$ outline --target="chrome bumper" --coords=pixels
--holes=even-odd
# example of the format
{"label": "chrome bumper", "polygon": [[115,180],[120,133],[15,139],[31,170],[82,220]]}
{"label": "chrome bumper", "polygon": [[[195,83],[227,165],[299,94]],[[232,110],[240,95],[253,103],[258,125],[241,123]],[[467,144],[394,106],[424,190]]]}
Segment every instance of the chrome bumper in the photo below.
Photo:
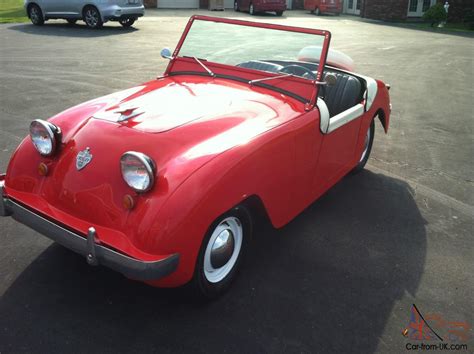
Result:
{"label": "chrome bumper", "polygon": [[174,254],[162,260],[149,262],[135,259],[98,244],[95,239],[96,235],[95,229],[91,226],[87,238],[69,230],[41,216],[4,195],[4,176],[0,175],[0,216],[10,216],[17,221],[27,226],[71,250],[86,257],[87,262],[91,265],[103,265],[121,273],[129,278],[143,281],[150,280],[157,280],[175,271],[179,262],[179,254]]}

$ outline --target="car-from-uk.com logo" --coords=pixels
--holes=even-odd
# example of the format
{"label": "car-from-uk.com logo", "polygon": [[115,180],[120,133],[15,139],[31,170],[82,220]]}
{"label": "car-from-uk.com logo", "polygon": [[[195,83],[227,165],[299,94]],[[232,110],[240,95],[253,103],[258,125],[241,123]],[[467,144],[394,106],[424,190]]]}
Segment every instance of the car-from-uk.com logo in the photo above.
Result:
{"label": "car-from-uk.com logo", "polygon": [[471,327],[469,323],[464,321],[447,321],[442,315],[435,313],[431,313],[424,316],[420,311],[414,303],[410,312],[410,319],[407,327],[401,333],[409,340],[406,344],[406,349],[412,351],[468,351],[468,342],[471,337]]}

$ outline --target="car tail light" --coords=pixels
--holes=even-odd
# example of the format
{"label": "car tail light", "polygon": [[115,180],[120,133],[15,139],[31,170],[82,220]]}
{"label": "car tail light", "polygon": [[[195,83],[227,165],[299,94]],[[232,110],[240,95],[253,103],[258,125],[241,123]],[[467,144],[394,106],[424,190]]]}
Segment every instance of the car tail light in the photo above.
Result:
{"label": "car tail light", "polygon": [[41,155],[46,156],[50,156],[54,154],[58,145],[58,141],[60,144],[61,136],[61,132],[60,128],[49,122],[42,120],[37,119],[33,121],[30,125],[30,137],[34,146]]}
{"label": "car tail light", "polygon": [[123,154],[120,160],[122,176],[124,180],[131,188],[137,192],[142,193],[150,190],[154,184],[156,169],[154,161],[151,158],[144,154],[139,152],[130,151]]}

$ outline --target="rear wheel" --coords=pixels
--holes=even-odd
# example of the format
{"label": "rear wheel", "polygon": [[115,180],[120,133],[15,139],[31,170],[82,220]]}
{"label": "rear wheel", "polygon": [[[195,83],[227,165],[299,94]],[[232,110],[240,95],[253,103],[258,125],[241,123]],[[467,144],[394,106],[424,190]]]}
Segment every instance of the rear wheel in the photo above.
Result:
{"label": "rear wheel", "polygon": [[126,18],[128,19],[123,19],[118,22],[125,28],[128,28],[132,26],[135,23],[136,19],[134,18]]}
{"label": "rear wheel", "polygon": [[284,11],[276,11],[276,15],[280,17],[281,15],[282,17],[283,12]]}
{"label": "rear wheel", "polygon": [[240,9],[237,1],[234,1],[234,11],[239,12],[240,12]]}
{"label": "rear wheel", "polygon": [[375,124],[373,119],[367,132],[364,143],[364,148],[360,157],[359,163],[357,165],[351,172],[351,173],[355,174],[363,170],[370,156],[371,151],[373,143],[375,131]]}
{"label": "rear wheel", "polygon": [[84,21],[89,28],[93,29],[97,29],[102,27],[103,26],[103,22],[99,11],[96,7],[92,6],[89,6],[84,9],[83,13],[83,17]]}
{"label": "rear wheel", "polygon": [[318,16],[322,15],[321,14],[321,12],[319,8],[317,8],[314,10],[314,14]]}
{"label": "rear wheel", "polygon": [[34,4],[33,4],[29,6],[28,10],[28,14],[31,21],[34,25],[43,25],[44,23],[44,19],[43,14],[41,9],[38,5]]}
{"label": "rear wheel", "polygon": [[67,21],[69,25],[73,25],[76,24],[77,20],[78,19],[67,19]]}
{"label": "rear wheel", "polygon": [[255,12],[254,5],[251,3],[249,7],[249,14],[251,15],[255,15]]}
{"label": "rear wheel", "polygon": [[192,283],[197,293],[201,298],[208,299],[216,298],[225,292],[230,286],[236,276],[248,241],[250,237],[252,228],[250,215],[247,209],[243,206],[239,206],[234,208],[220,217],[212,224],[203,240],[196,264],[195,271]]}

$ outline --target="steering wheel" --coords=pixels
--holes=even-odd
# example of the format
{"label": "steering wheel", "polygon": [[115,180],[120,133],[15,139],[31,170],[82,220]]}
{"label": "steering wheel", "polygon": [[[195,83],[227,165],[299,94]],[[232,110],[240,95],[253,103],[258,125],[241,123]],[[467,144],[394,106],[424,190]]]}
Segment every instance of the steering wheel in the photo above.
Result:
{"label": "steering wheel", "polygon": [[285,66],[279,70],[279,72],[284,73],[292,74],[309,79],[314,80],[316,79],[316,75],[309,69],[303,66],[295,64]]}

